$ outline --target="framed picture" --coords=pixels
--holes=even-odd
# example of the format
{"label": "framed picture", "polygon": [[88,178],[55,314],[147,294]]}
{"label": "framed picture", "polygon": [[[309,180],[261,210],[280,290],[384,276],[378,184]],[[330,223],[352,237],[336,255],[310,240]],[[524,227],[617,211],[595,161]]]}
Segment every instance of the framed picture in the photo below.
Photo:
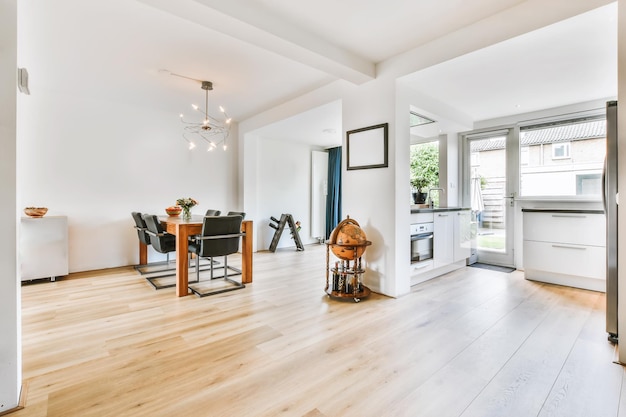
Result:
{"label": "framed picture", "polygon": [[388,123],[352,130],[347,132],[347,170],[378,168],[388,167]]}

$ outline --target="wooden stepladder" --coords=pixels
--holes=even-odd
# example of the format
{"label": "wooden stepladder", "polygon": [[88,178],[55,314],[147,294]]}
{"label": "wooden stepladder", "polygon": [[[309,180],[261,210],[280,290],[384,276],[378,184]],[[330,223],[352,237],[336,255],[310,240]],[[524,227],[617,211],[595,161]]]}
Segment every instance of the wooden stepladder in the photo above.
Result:
{"label": "wooden stepladder", "polygon": [[282,214],[280,220],[279,220],[272,216],[270,219],[273,222],[268,225],[274,229],[276,229],[270,245],[270,251],[275,252],[279,241],[286,224],[288,224],[290,229],[291,235],[295,242],[297,251],[304,251],[304,247],[299,236],[298,229],[293,218],[292,214]]}

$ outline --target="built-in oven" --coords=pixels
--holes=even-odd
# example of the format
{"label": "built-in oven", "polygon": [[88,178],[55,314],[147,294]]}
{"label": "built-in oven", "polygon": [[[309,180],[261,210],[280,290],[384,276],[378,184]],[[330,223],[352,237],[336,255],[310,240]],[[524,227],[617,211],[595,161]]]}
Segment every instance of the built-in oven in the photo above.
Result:
{"label": "built-in oven", "polygon": [[410,225],[411,235],[411,263],[415,263],[425,261],[433,258],[433,251],[434,225],[431,221],[427,223],[416,223]]}

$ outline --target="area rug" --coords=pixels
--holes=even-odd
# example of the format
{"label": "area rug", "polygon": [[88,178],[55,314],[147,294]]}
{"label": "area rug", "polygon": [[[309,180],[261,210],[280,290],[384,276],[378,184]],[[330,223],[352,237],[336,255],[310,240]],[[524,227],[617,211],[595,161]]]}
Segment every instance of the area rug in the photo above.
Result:
{"label": "area rug", "polygon": [[468,266],[479,268],[496,271],[500,272],[509,273],[515,271],[515,268],[487,264],[481,263],[475,263]]}

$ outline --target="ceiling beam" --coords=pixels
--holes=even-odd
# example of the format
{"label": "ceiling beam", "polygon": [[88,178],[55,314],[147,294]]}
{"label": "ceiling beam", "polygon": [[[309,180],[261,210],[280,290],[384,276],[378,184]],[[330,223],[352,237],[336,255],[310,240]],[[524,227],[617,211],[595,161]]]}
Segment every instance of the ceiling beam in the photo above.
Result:
{"label": "ceiling beam", "polygon": [[447,34],[417,48],[395,56],[387,60],[377,64],[377,75],[395,78],[405,76],[429,67],[527,33],[578,15],[614,2],[614,0],[527,0],[519,4],[489,17],[473,23],[458,30]]}
{"label": "ceiling beam", "polygon": [[246,0],[178,0],[174,2],[167,0],[137,0],[150,6],[248,43],[319,70],[337,78],[360,84],[374,79],[376,75],[374,63],[335,45],[286,21],[282,20],[260,8],[257,3]]}

